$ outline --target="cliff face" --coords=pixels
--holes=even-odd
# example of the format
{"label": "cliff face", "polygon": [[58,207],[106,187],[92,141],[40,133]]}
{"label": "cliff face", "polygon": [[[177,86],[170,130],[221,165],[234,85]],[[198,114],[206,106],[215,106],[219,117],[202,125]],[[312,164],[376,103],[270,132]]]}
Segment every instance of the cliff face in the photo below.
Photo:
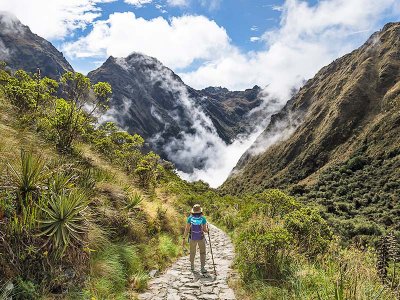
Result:
{"label": "cliff face", "polygon": [[42,75],[57,79],[66,71],[73,71],[73,69],[66,59],[64,58],[62,53],[57,50],[50,42],[31,32],[28,26],[23,25],[20,21],[13,16],[4,12],[0,12],[0,60],[5,61],[12,70],[22,69],[28,72],[34,73],[40,67]]}
{"label": "cliff face", "polygon": [[367,42],[358,49],[333,62],[319,71],[314,78],[309,80],[288,103],[281,112],[273,116],[272,121],[268,127],[260,136],[252,147],[243,156],[233,173],[223,186],[223,190],[235,193],[260,190],[274,186],[285,187],[301,183],[310,184],[316,181],[320,173],[353,157],[362,148],[366,156],[376,157],[394,151],[400,147],[400,108],[399,104],[400,84],[400,23],[389,23],[379,32],[373,34]]}

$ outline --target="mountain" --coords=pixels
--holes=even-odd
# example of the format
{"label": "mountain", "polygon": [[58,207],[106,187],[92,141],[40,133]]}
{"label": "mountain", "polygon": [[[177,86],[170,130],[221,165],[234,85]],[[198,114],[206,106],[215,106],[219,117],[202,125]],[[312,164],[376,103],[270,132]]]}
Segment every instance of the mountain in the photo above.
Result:
{"label": "mountain", "polygon": [[[220,138],[227,143],[231,143],[239,134],[249,132],[254,124],[254,117],[248,114],[252,109],[258,107],[263,101],[259,96],[261,88],[257,86],[244,91],[230,91],[224,88],[210,87],[203,90],[196,90],[186,85],[181,78],[155,58],[138,53],[133,53],[125,58],[109,57],[102,66],[87,75],[93,82],[104,81],[109,82],[113,89],[113,94],[110,104],[111,108],[103,120],[113,120],[129,131],[138,133],[149,141],[150,147],[165,157],[168,157],[166,151],[177,151],[182,147],[180,141],[184,140],[187,135],[195,135],[197,131],[207,132]],[[193,167],[201,168],[203,163],[200,158],[198,163],[188,166],[186,162],[174,161],[182,170],[191,171]],[[168,145],[173,144],[174,150]]]}
{"label": "mountain", "polygon": [[42,75],[57,79],[66,71],[73,71],[72,67],[59,51],[49,42],[41,37],[31,32],[28,26],[23,25],[15,16],[5,12],[0,12],[0,60],[5,61],[12,70],[22,69],[28,72],[35,73],[39,67]]}
{"label": "mountain", "polygon": [[380,31],[372,35],[364,45],[321,69],[314,78],[310,79],[287,104],[280,113],[274,115],[268,127],[258,138],[254,145],[243,156],[230,177],[221,188],[225,192],[239,193],[260,191],[266,188],[279,187],[292,189],[293,194],[301,196],[303,200],[322,205],[327,213],[346,219],[360,214],[372,221],[378,221],[386,226],[394,224],[400,229],[400,172],[400,23],[389,23]]}

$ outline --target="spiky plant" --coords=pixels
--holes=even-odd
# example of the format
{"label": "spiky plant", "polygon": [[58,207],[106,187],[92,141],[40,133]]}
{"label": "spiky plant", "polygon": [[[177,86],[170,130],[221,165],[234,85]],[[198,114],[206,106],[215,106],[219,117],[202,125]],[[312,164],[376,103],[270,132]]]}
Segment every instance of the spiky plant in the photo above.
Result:
{"label": "spiky plant", "polygon": [[129,195],[126,200],[126,204],[125,208],[129,211],[133,210],[138,208],[140,204],[143,200],[143,198],[141,194],[137,192],[132,195]]}
{"label": "spiky plant", "polygon": [[387,237],[383,235],[380,239],[378,246],[378,253],[377,268],[378,274],[384,284],[387,282],[388,274],[388,268],[389,254],[387,244]]}
{"label": "spiky plant", "polygon": [[89,193],[94,189],[96,182],[94,169],[90,168],[88,169],[87,169],[80,174],[78,180],[79,184],[83,190],[84,189],[87,193]]}
{"label": "spiky plant", "polygon": [[9,173],[10,173],[11,188],[17,190],[19,197],[21,201],[20,205],[21,205],[20,209],[28,204],[31,204],[31,201],[38,198],[38,193],[41,188],[43,183],[48,175],[44,161],[40,156],[36,157],[29,151],[21,150],[20,160],[20,164],[19,168],[15,168],[10,164],[8,164]]}
{"label": "spiky plant", "polygon": [[48,241],[52,243],[53,249],[59,254],[63,254],[67,247],[75,245],[78,243],[83,242],[82,234],[87,231],[86,217],[84,213],[88,204],[85,194],[79,191],[71,191],[73,192],[64,193],[60,195],[52,195],[49,200],[47,205],[43,207],[40,207],[43,213],[42,218],[39,222],[40,235],[48,237]]}
{"label": "spiky plant", "polygon": [[392,288],[395,286],[397,273],[396,275],[396,271],[397,263],[399,260],[399,245],[397,240],[393,232],[390,232],[387,236],[386,240],[387,244],[388,253],[389,257],[392,262],[392,274],[391,282]]}
{"label": "spiky plant", "polygon": [[60,194],[64,191],[69,190],[74,186],[72,182],[74,178],[74,176],[66,175],[68,174],[60,173],[59,172],[54,174],[50,177],[48,181],[48,187],[50,192],[56,195]]}

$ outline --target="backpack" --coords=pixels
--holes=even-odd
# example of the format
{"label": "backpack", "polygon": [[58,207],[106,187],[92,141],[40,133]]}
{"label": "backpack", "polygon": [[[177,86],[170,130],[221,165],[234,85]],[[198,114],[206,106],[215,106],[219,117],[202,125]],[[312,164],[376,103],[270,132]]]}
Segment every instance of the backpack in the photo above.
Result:
{"label": "backpack", "polygon": [[202,240],[203,238],[203,227],[202,229],[203,217],[201,216],[197,216],[199,217],[192,216],[190,220],[191,227],[190,230],[190,236],[192,240]]}

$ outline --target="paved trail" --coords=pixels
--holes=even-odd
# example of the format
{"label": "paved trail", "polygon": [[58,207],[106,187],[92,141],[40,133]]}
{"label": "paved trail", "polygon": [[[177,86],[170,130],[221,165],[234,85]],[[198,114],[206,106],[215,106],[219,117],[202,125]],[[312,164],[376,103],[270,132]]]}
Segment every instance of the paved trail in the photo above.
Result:
{"label": "paved trail", "polygon": [[173,264],[172,267],[158,277],[153,279],[149,283],[149,291],[139,295],[139,300],[182,300],[209,299],[232,300],[236,299],[233,291],[228,287],[227,280],[231,271],[231,266],[234,256],[234,251],[233,246],[228,236],[221,230],[210,224],[211,239],[216,267],[217,273],[217,277],[214,276],[211,256],[207,236],[207,263],[206,267],[210,274],[206,278],[199,273],[200,265],[199,254],[197,249],[195,264],[196,271],[193,274],[190,270],[190,264],[188,256],[183,257]]}

